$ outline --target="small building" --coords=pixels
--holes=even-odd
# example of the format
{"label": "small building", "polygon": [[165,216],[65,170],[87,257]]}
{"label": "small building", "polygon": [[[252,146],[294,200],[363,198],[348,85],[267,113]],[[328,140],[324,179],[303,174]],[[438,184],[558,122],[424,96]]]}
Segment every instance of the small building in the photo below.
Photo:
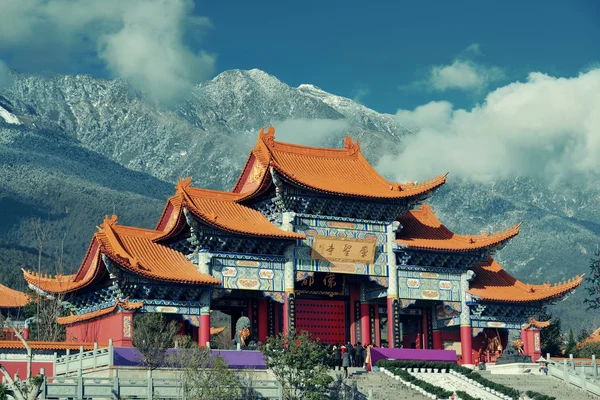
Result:
{"label": "small building", "polygon": [[528,352],[540,355],[539,326],[532,322],[544,304],[563,298],[580,286],[582,276],[560,284],[533,285],[521,282],[506,272],[492,256],[520,232],[520,224],[494,234],[454,234],[440,222],[426,201],[446,180],[446,174],[423,182],[396,183],[385,180],[363,157],[358,142],[346,137],[342,148],[318,148],[277,142],[274,129],[262,130],[231,193],[193,187],[189,178],[180,180],[154,230],[119,225],[116,216],[106,218],[92,238],[89,249],[77,274],[48,277],[24,270],[24,276],[30,286],[43,293],[63,296],[64,313],[57,321],[66,325],[68,342],[106,342],[112,338],[116,346],[131,346],[133,314],[158,312],[180,321],[202,346],[210,341],[210,310],[219,310],[232,316],[232,326],[240,316],[250,317],[253,338],[262,342],[270,335],[291,330],[306,330],[325,343],[360,342],[382,346],[427,349],[455,348],[465,365],[475,363],[477,357],[507,346],[508,332],[521,333]]}

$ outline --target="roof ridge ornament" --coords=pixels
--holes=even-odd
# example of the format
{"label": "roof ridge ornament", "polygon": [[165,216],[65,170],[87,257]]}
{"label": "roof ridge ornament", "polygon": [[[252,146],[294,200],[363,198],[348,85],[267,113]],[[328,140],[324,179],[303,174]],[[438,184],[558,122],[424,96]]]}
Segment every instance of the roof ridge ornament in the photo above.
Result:
{"label": "roof ridge ornament", "polygon": [[344,139],[344,148],[349,151],[348,152],[349,155],[353,155],[358,152],[360,152],[360,146],[357,139],[353,142],[352,138],[350,136],[346,136]]}
{"label": "roof ridge ornament", "polygon": [[189,188],[191,187],[191,177],[187,177],[185,178],[179,178],[177,185],[175,187],[176,191],[184,191]]}
{"label": "roof ridge ornament", "polygon": [[267,146],[271,148],[274,146],[275,140],[275,128],[272,126],[268,126],[266,133],[263,126],[262,128],[261,126],[259,133],[259,137]]}

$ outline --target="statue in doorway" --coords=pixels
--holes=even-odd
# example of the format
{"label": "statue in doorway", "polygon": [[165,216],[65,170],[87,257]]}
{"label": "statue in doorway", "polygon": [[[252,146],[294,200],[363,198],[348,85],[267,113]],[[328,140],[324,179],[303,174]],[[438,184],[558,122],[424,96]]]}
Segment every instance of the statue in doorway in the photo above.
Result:
{"label": "statue in doorway", "polygon": [[248,345],[248,339],[250,335],[251,331],[251,322],[249,318],[245,316],[242,316],[236,321],[235,336],[233,340],[233,345],[235,346],[239,345],[244,347]]}

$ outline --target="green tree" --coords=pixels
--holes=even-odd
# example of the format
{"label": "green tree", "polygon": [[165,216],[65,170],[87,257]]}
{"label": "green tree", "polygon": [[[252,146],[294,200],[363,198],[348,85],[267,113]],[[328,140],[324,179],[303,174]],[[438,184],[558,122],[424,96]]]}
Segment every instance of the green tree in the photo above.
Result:
{"label": "green tree", "polygon": [[132,343],[142,355],[141,363],[149,369],[152,370],[164,365],[166,361],[167,350],[174,347],[175,339],[179,329],[179,325],[174,321],[167,322],[164,316],[159,313],[146,313],[142,314],[135,314],[133,321],[133,332]]}
{"label": "green tree", "polygon": [[577,342],[576,342],[574,333],[572,327],[569,331],[569,333],[568,338],[565,350],[565,355],[574,354],[574,356],[577,352]]}
{"label": "green tree", "polygon": [[563,347],[563,343],[564,339],[561,332],[561,322],[559,318],[553,318],[544,308],[538,317],[538,320],[543,321],[551,320],[550,326],[541,330],[541,342],[542,354],[550,353],[553,356],[561,355],[561,351]]}
{"label": "green tree", "polygon": [[577,337],[577,342],[579,343],[583,341],[588,338],[590,334],[587,330],[586,328],[582,328],[579,333]]}
{"label": "green tree", "polygon": [[166,359],[166,365],[173,368],[179,368],[181,372],[181,384],[184,394],[184,398],[191,399],[214,400],[231,400],[252,399],[252,391],[246,392],[242,389],[246,386],[237,378],[222,356],[213,357],[209,348],[199,346],[187,336],[183,337],[179,336],[177,339],[178,349],[169,354]]}
{"label": "green tree", "polygon": [[592,355],[600,356],[600,342],[591,342],[583,345],[577,352],[577,357],[586,358],[591,358]]}
{"label": "green tree", "polygon": [[299,333],[291,332],[287,337],[282,333],[275,337],[270,337],[260,348],[265,356],[266,363],[283,387],[284,399],[289,400],[319,400],[328,398],[328,386],[333,380],[326,372],[325,360],[327,356],[327,352],[320,343],[312,339],[308,332]]}
{"label": "green tree", "polygon": [[586,283],[586,290],[588,295],[584,301],[587,305],[587,309],[596,309],[600,308],[600,248],[595,251],[595,252],[591,260],[589,273],[585,279]]}

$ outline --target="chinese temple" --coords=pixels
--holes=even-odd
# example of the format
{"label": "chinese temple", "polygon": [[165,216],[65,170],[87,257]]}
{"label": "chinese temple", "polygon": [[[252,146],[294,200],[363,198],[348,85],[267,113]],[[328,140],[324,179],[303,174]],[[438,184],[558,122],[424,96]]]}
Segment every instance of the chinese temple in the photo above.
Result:
{"label": "chinese temple", "polygon": [[262,130],[231,193],[193,187],[190,178],[180,179],[154,230],[119,225],[116,216],[107,217],[95,233],[79,270],[74,275],[46,276],[24,271],[24,277],[34,290],[63,299],[64,313],[57,321],[65,325],[69,342],[107,342],[110,337],[117,346],[131,346],[134,313],[162,313],[183,323],[183,330],[195,337],[202,346],[210,342],[210,311],[216,309],[231,316],[233,322],[245,315],[251,322],[251,334],[258,342],[280,332],[306,330],[325,343],[358,342],[380,346],[425,349],[455,349],[464,364],[472,364],[482,357],[492,357],[507,344],[509,331],[521,334],[528,355],[540,354],[540,330],[545,324],[534,319],[544,304],[566,297],[580,285],[582,276],[559,284],[531,285],[513,278],[493,258],[494,254],[519,233],[520,224],[494,234],[455,235],[440,222],[426,201],[446,180],[446,174],[423,182],[393,183],[381,177],[362,155],[358,142],[346,137],[342,148],[318,148],[277,142],[274,129]]}

